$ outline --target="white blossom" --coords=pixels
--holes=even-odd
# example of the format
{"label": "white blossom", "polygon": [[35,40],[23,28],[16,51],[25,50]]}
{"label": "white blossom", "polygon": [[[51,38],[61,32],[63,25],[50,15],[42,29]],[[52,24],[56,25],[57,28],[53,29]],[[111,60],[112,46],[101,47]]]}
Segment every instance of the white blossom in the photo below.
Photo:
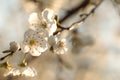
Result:
{"label": "white blossom", "polygon": [[20,48],[20,46],[17,42],[13,41],[14,42],[10,42],[10,51],[15,52],[19,50]]}
{"label": "white blossom", "polygon": [[54,15],[55,17],[54,11],[48,8],[44,9],[42,12],[42,16],[45,21],[49,23],[55,22],[54,21]]}
{"label": "white blossom", "polygon": [[42,16],[43,20],[46,24],[47,27],[46,28],[47,32],[48,30],[49,36],[54,35],[52,34],[56,31],[57,27],[55,19],[54,20],[55,15],[53,10],[46,8],[46,9],[42,11]]}
{"label": "white blossom", "polygon": [[21,74],[20,70],[13,68],[8,72],[8,73],[3,76],[7,76],[11,74],[11,75],[16,76],[20,75]]}
{"label": "white blossom", "polygon": [[26,67],[24,68],[12,68],[9,72],[4,74],[4,76],[12,75],[13,76],[20,76],[33,77],[37,75],[37,72],[34,68],[30,67]]}
{"label": "white blossom", "polygon": [[30,24],[29,27],[34,30],[41,28],[43,28],[47,30],[49,34],[49,36],[53,35],[53,34],[56,30],[57,29],[56,20],[54,19],[55,15],[53,10],[47,8],[43,10],[41,15],[39,17],[38,14],[39,13],[35,12],[31,13],[28,20],[29,24]]}
{"label": "white blossom", "polygon": [[57,44],[53,46],[54,48],[54,53],[59,54],[63,54],[67,52],[68,50],[67,46],[66,39],[61,39],[61,40],[57,42]]}
{"label": "white blossom", "polygon": [[40,54],[48,49],[47,36],[47,32],[45,31],[41,28],[42,29],[36,30],[35,31],[30,29],[25,32],[24,36],[24,40],[22,45],[22,49],[24,53],[28,53],[28,52],[33,56],[39,56]]}
{"label": "white blossom", "polygon": [[33,77],[37,75],[37,71],[33,68],[31,67],[27,67],[21,74],[21,75],[26,76]]}

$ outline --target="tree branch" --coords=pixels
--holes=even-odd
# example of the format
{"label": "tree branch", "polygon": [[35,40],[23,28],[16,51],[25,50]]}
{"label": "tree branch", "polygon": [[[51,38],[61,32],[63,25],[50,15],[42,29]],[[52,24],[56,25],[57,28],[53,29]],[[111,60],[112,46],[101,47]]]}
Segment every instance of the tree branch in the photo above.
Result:
{"label": "tree branch", "polygon": [[64,22],[64,21],[75,13],[80,9],[85,7],[89,4],[90,0],[83,0],[82,5],[81,3],[76,7],[68,11],[67,10],[67,14],[62,20],[61,18],[60,23]]}
{"label": "tree branch", "polygon": [[[64,30],[69,30],[73,25],[77,23],[84,22],[89,16],[95,12],[95,11],[100,5],[103,1],[103,0],[98,4],[96,4],[94,8],[87,14],[83,14],[80,16],[85,16],[85,17],[78,21],[72,24],[71,26],[67,27],[63,27],[60,23],[65,20],[65,19],[61,21],[60,22],[57,16],[55,16],[55,20],[57,21],[57,27],[61,29],[57,31],[53,34],[55,35],[60,32]],[[89,3],[88,2],[84,2],[84,6],[82,3],[81,7],[79,5],[79,9],[80,8],[85,7],[85,3]],[[76,8],[75,10],[71,10],[73,11],[70,15],[68,14],[69,15],[65,18],[67,18],[72,15],[73,12],[77,10]],[[87,1],[89,0],[84,0]]]}

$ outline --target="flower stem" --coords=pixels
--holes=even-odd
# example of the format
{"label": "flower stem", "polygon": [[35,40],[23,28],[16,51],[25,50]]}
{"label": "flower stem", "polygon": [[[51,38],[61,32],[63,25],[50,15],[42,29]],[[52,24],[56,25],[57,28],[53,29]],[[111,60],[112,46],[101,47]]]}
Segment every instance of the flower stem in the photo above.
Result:
{"label": "flower stem", "polygon": [[24,57],[21,64],[19,65],[22,67],[26,67],[27,65],[26,59],[27,55],[27,53],[25,53]]}

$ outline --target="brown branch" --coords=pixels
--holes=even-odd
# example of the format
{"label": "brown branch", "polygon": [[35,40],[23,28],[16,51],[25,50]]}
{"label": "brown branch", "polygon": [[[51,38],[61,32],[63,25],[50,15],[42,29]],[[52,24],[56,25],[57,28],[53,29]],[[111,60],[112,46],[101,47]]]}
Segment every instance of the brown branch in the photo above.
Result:
{"label": "brown branch", "polygon": [[81,3],[76,7],[68,11],[67,10],[67,14],[62,20],[61,18],[60,23],[64,22],[64,21],[75,13],[80,9],[84,8],[85,7],[89,4],[90,0],[83,0],[83,2]]}
{"label": "brown branch", "polygon": [[95,12],[95,11],[100,5],[103,1],[103,0],[98,4],[96,4],[96,6],[87,14],[83,14],[85,17],[78,21],[72,24],[69,28],[71,28],[74,24],[78,23],[83,22],[92,14]]}
{"label": "brown branch", "polygon": [[84,13],[85,17],[79,21],[76,22],[79,23],[86,20],[89,16],[95,12],[95,11],[99,6],[102,2],[102,1],[94,7],[88,14],[85,14]]}
{"label": "brown branch", "polygon": [[[11,55],[13,55],[13,53],[15,53],[10,50],[6,50],[1,53],[10,53],[6,55],[1,58],[0,57],[0,61],[4,60],[5,58]],[[21,51],[21,47],[20,49],[17,51]]]}
{"label": "brown branch", "polygon": [[60,23],[59,18],[58,20],[58,16],[55,16],[55,20],[57,21],[57,27],[61,29],[57,31],[53,34],[55,35],[60,32],[64,30],[69,30],[73,25],[77,23],[84,22],[89,16],[95,12],[95,11],[100,5],[103,1],[103,0],[98,4],[96,4],[96,6],[87,14],[83,14],[80,16],[85,16],[85,17],[78,21],[74,23],[69,27],[63,27]]}

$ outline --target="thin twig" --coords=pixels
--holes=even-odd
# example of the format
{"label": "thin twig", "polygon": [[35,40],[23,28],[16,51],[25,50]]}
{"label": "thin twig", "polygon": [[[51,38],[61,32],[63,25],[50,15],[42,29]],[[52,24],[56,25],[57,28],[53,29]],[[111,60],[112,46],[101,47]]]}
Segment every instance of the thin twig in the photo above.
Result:
{"label": "thin twig", "polygon": [[86,20],[90,15],[94,13],[97,8],[99,7],[102,2],[102,1],[94,7],[88,14],[85,14],[85,17],[79,21],[76,22],[79,23]]}
{"label": "thin twig", "polygon": [[[10,50],[6,50],[2,52],[5,53],[10,53],[6,55],[1,58],[0,57],[0,61],[4,60],[5,58],[9,56],[14,54],[16,52],[14,52]],[[21,47],[20,49],[17,51],[21,51]]]}
{"label": "thin twig", "polygon": [[0,61],[4,60],[5,58],[13,54],[11,53],[9,53],[9,54],[1,58],[0,57]]}
{"label": "thin twig", "polygon": [[78,21],[74,23],[69,27],[63,27],[60,23],[59,18],[58,20],[58,16],[55,16],[55,18],[57,22],[57,27],[61,29],[57,31],[53,34],[56,35],[58,33],[63,31],[64,30],[69,30],[73,25],[77,23],[84,22],[89,16],[95,12],[95,11],[100,5],[103,1],[103,0],[98,4],[96,4],[96,5],[88,14],[84,14],[85,16],[85,17]]}
{"label": "thin twig", "polygon": [[81,3],[76,7],[68,11],[67,10],[67,14],[62,20],[61,18],[60,23],[64,22],[67,18],[71,16],[75,13],[80,9],[84,8],[89,4],[90,0],[83,0],[83,2]]}
{"label": "thin twig", "polygon": [[95,12],[95,11],[100,5],[103,1],[103,0],[93,8],[88,14],[84,14],[85,16],[85,17],[78,21],[72,24],[69,28],[71,28],[74,24],[78,23],[83,22],[92,14]]}

